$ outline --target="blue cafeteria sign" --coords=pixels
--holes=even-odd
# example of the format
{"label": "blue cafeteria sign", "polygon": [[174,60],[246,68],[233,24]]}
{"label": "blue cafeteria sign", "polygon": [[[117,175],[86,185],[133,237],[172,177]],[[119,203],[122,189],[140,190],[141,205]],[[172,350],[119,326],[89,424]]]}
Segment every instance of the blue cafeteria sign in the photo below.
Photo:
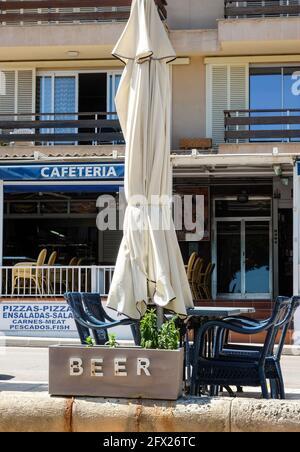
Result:
{"label": "blue cafeteria sign", "polygon": [[0,180],[7,181],[51,181],[86,180],[116,180],[124,178],[124,163],[117,164],[109,163],[89,164],[52,164],[14,165],[8,165],[0,166]]}

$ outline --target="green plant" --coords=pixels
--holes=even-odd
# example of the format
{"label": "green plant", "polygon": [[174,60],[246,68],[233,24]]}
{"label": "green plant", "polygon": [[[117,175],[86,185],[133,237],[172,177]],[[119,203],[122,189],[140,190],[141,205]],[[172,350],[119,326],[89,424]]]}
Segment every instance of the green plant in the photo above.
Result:
{"label": "green plant", "polygon": [[115,348],[119,345],[117,341],[116,340],[116,334],[111,333],[111,334],[107,335],[109,336],[109,340],[108,341],[105,345],[107,345],[111,348]]}
{"label": "green plant", "polygon": [[176,326],[176,323],[177,317],[174,317],[174,318],[164,323],[161,328],[158,335],[158,347],[159,349],[170,350],[176,350],[178,349],[178,345],[180,338],[180,334],[179,330]]}
{"label": "green plant", "polygon": [[163,324],[160,330],[158,329],[157,324],[157,317],[155,309],[149,309],[142,319],[140,323],[141,341],[141,346],[146,349],[155,349],[174,350],[178,350],[178,345],[180,338],[180,332],[176,325],[177,316]]}
{"label": "green plant", "polygon": [[141,346],[146,349],[156,349],[158,346],[158,340],[157,317],[155,309],[149,309],[141,320],[140,325],[141,342]]}
{"label": "green plant", "polygon": [[85,340],[86,343],[88,347],[93,347],[94,345],[94,339],[93,341],[92,337],[88,336]]}

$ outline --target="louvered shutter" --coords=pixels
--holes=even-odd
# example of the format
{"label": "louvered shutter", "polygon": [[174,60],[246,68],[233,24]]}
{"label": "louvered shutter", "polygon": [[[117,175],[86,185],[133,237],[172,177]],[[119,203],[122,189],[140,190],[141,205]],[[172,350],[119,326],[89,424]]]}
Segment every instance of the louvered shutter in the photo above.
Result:
{"label": "louvered shutter", "polygon": [[227,110],[229,105],[228,86],[228,80],[229,76],[228,72],[228,68],[225,64],[224,66],[212,66],[212,82],[211,86],[212,90],[211,95],[211,118],[212,124],[211,131],[213,142],[214,147],[224,142],[224,110]]}
{"label": "louvered shutter", "polygon": [[213,138],[213,145],[216,149],[219,144],[224,143],[224,134],[225,130],[224,123],[224,110],[243,110],[248,109],[248,80],[249,76],[248,68],[248,64],[231,64],[217,65],[213,64],[207,66],[207,88],[208,92],[207,103],[207,136]]}
{"label": "louvered shutter", "polygon": [[8,71],[4,70],[0,72],[1,76],[0,77],[1,84],[0,95],[0,114],[4,114],[6,113],[11,114],[15,114],[15,75],[16,77],[15,71]]}
{"label": "louvered shutter", "polygon": [[18,80],[17,103],[17,113],[22,114],[29,113],[33,112],[34,99],[34,95],[33,91],[34,83],[33,77],[34,75],[32,70],[19,70],[18,73]]}
{"label": "louvered shutter", "polygon": [[[244,65],[230,65],[230,110],[244,110],[248,109],[248,78],[249,80],[248,66]],[[247,126],[238,126],[239,130],[245,130]],[[239,116],[246,116],[246,113],[239,113]],[[245,142],[247,140],[239,140],[239,143]]]}

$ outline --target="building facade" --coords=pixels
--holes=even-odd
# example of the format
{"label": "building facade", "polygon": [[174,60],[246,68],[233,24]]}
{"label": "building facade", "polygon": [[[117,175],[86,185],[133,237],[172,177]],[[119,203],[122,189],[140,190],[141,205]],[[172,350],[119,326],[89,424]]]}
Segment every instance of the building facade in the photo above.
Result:
{"label": "building facade", "polygon": [[[240,304],[255,306],[259,316],[267,316],[277,295],[291,295],[299,292],[299,168],[297,163],[300,153],[300,4],[299,0],[277,1],[157,0],[158,8],[169,29],[170,37],[178,56],[171,66],[172,88],[172,156],[174,193],[200,195],[205,197],[205,234],[201,241],[182,231],[178,235],[185,263],[193,251],[215,266],[211,278],[211,294],[200,303]],[[2,234],[3,296],[28,295],[22,284],[15,293],[9,282],[16,262],[36,257],[42,249],[58,253],[57,260],[64,267],[76,256],[88,278],[87,289],[97,287],[97,275],[101,275],[101,290],[105,296],[122,235],[121,231],[98,231],[95,227],[98,195],[104,193],[114,196],[123,184],[124,143],[114,105],[114,97],[123,71],[120,62],[111,58],[111,52],[124,27],[131,0],[67,1],[36,0],[30,1],[0,2],[0,161]],[[49,295],[53,286],[53,276],[46,275]],[[300,330],[300,319],[295,319],[295,331]],[[92,266],[99,272],[92,277]]]}

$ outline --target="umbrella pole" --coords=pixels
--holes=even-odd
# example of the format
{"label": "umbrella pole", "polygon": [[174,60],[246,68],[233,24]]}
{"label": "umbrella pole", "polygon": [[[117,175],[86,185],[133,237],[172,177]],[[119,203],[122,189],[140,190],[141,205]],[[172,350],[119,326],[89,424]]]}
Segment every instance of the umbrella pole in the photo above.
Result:
{"label": "umbrella pole", "polygon": [[161,307],[157,306],[157,327],[160,329],[162,326],[164,322],[164,309]]}

